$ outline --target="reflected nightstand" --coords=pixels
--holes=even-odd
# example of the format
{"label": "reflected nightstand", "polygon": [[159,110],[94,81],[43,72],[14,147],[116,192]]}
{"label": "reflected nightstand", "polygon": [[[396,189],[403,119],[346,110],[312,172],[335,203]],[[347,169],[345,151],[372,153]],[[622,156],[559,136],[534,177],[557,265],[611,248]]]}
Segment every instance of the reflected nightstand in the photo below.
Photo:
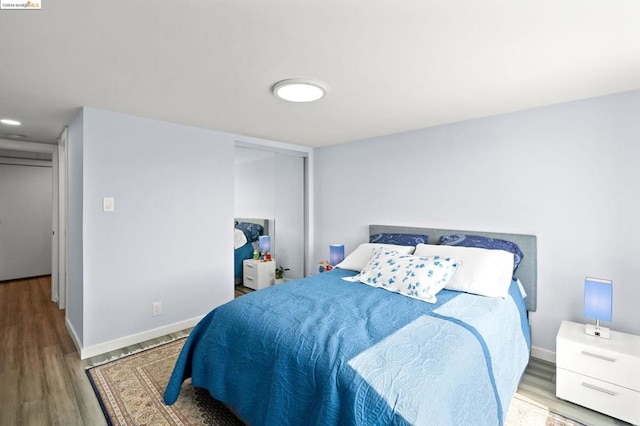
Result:
{"label": "reflected nightstand", "polygon": [[276,264],[275,259],[268,261],[263,261],[251,259],[247,259],[243,261],[243,286],[256,290],[262,289],[274,285],[275,279],[275,270]]}

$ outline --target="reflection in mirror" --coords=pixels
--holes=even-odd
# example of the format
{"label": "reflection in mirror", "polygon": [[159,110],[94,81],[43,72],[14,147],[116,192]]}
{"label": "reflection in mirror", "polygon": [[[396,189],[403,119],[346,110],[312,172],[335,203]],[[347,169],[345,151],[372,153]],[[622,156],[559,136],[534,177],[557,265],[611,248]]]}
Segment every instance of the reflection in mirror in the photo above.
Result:
{"label": "reflection in mirror", "polygon": [[258,253],[258,244],[260,236],[270,236],[271,251],[273,252],[275,246],[274,219],[236,218],[234,225],[234,275],[235,285],[242,285],[243,277],[243,260],[254,258],[254,252]]}

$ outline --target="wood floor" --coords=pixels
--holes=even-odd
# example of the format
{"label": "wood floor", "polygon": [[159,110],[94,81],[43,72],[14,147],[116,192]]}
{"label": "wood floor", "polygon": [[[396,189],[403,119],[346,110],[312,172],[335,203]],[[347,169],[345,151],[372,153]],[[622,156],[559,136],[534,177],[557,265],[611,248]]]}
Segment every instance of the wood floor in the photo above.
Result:
{"label": "wood floor", "polygon": [[0,283],[0,354],[0,425],[101,425],[106,423],[92,389],[87,379],[76,349],[64,325],[64,311],[59,310],[56,305],[50,302],[50,276],[30,279],[11,281]]}
{"label": "wood floor", "polygon": [[[188,334],[189,330],[173,334],[82,361],[65,327],[63,312],[50,302],[50,277],[40,277],[30,279],[0,282],[0,377],[0,426],[79,425],[101,426],[106,424],[101,409],[85,373],[85,368],[142,348],[174,339]],[[587,425],[627,425],[622,422],[555,398],[555,365],[540,360],[532,359],[519,388],[518,392],[549,407],[554,411]],[[247,292],[236,288],[236,298]]]}

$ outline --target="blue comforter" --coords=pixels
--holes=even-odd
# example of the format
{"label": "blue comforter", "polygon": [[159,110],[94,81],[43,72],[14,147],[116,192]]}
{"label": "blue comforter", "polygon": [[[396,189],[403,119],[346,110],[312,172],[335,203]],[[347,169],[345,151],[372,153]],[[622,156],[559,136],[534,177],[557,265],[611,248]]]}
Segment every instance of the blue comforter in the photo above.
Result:
{"label": "blue comforter", "polygon": [[337,269],[330,272],[264,289],[242,297],[213,310],[196,326],[184,345],[164,394],[165,403],[174,404],[183,381],[191,376],[193,386],[205,388],[217,399],[233,406],[243,419],[253,425],[317,424],[328,425],[418,424],[439,425],[501,425],[529,356],[529,333],[525,318],[524,302],[514,281],[508,299],[490,298],[443,290],[434,305],[359,283],[347,282],[339,278],[355,273]]}
{"label": "blue comforter", "polygon": [[242,246],[234,250],[234,278],[243,278],[243,261],[247,259],[252,259],[253,257],[254,248],[251,243],[247,243]]}

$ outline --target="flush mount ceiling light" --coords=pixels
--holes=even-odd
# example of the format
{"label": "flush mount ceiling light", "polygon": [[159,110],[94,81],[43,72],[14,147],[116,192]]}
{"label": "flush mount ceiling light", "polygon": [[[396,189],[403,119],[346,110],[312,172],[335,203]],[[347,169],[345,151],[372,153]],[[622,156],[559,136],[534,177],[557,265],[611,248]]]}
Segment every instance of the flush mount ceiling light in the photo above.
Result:
{"label": "flush mount ceiling light", "polygon": [[4,124],[9,125],[16,126],[21,125],[21,122],[12,119],[8,119],[4,118],[6,119],[0,119],[0,122]]}
{"label": "flush mount ceiling light", "polygon": [[277,82],[273,87],[273,94],[282,99],[292,102],[312,102],[320,99],[328,92],[328,86],[324,83],[316,80],[297,78],[292,79],[288,79]]}

